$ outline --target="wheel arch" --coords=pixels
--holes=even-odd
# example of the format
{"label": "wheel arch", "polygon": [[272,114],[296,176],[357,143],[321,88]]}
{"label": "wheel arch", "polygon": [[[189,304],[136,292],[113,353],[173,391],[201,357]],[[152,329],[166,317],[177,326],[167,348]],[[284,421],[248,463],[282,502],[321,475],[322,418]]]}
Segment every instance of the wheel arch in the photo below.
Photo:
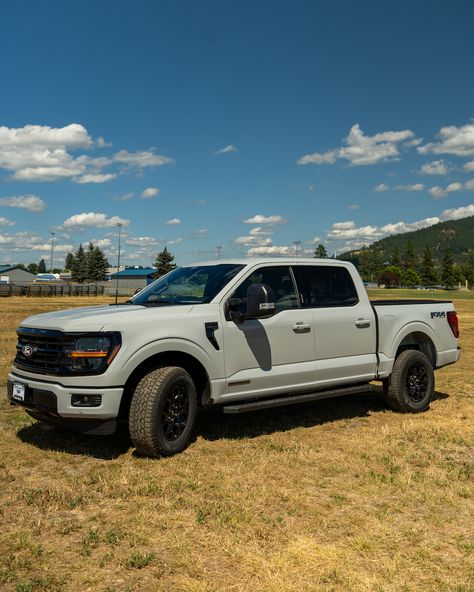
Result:
{"label": "wheel arch", "polygon": [[419,330],[414,330],[406,334],[400,339],[396,349],[394,359],[397,359],[402,352],[411,349],[421,351],[429,360],[433,368],[436,368],[437,356],[435,343],[425,331],[417,329]]}
{"label": "wheel arch", "polygon": [[207,406],[212,404],[211,391],[211,382],[206,369],[202,363],[195,357],[188,353],[176,350],[156,353],[141,361],[130,374],[126,381],[120,407],[119,415],[122,420],[128,418],[131,400],[136,386],[141,379],[150,371],[160,367],[171,366],[177,366],[183,368],[189,373],[195,384],[197,395],[198,405],[203,406]]}

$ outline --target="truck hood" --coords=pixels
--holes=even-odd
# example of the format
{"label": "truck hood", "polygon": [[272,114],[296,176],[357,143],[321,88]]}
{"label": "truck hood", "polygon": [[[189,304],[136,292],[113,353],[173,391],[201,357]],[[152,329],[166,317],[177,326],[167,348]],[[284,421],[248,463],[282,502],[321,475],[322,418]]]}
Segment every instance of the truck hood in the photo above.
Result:
{"label": "truck hood", "polygon": [[100,306],[63,310],[30,316],[22,321],[20,326],[25,327],[58,330],[66,332],[99,331],[106,325],[113,323],[127,323],[143,320],[146,316],[153,320],[168,319],[174,316],[182,316],[192,311],[193,305],[147,307],[136,305],[120,305],[104,306]]}

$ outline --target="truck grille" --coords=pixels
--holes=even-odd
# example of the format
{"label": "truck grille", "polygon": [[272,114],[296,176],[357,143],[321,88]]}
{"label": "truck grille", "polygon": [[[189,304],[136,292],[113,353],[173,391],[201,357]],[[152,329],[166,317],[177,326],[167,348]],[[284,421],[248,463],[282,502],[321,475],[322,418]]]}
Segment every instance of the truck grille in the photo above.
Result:
{"label": "truck grille", "polygon": [[72,370],[72,358],[67,354],[74,348],[74,344],[77,336],[70,334],[67,335],[59,331],[38,329],[21,328],[17,330],[18,336],[18,341],[16,349],[15,365],[21,369],[28,370],[32,372],[50,374],[69,374]]}

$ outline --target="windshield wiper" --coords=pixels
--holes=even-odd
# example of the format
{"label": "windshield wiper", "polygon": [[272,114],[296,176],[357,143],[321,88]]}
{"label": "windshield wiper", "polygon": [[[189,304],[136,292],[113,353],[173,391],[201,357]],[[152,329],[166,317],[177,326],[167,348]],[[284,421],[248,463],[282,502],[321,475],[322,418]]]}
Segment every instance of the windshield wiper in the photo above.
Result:
{"label": "windshield wiper", "polygon": [[170,305],[177,304],[173,301],[172,301],[165,299],[155,299],[151,301],[147,301],[140,303],[143,306],[166,305]]}

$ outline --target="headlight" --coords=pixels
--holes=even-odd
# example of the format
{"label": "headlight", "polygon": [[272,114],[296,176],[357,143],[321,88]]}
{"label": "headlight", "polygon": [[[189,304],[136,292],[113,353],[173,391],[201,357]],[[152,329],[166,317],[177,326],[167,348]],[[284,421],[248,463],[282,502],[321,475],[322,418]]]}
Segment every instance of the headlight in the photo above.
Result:
{"label": "headlight", "polygon": [[76,372],[88,372],[105,371],[106,367],[110,364],[120,349],[121,341],[119,333],[108,333],[110,334],[91,336],[81,336],[75,341],[73,349],[67,353],[72,359],[72,370]]}

